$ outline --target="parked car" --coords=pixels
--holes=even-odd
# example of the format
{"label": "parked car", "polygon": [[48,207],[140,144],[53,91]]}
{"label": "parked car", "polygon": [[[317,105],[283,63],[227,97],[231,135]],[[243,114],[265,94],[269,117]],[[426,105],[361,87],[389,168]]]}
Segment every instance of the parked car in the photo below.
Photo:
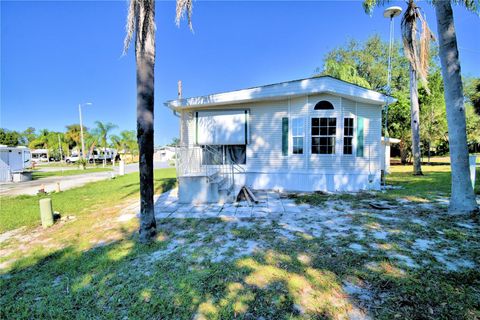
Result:
{"label": "parked car", "polygon": [[78,154],[73,154],[70,156],[65,158],[65,162],[68,163],[75,163],[80,160],[80,155]]}

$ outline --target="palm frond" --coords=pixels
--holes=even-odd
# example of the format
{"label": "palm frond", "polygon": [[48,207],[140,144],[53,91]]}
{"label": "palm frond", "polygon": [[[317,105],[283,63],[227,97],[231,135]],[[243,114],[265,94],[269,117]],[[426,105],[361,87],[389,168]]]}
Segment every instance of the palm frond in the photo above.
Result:
{"label": "palm frond", "polygon": [[126,24],[125,28],[126,30],[126,35],[124,40],[123,55],[125,55],[128,49],[135,30],[137,6],[137,0],[130,0],[128,8],[128,12]]}
{"label": "palm frond", "polygon": [[[413,70],[416,72],[420,80],[424,86],[427,93],[429,93],[428,82],[427,80],[430,49],[430,41],[435,40],[435,38],[427,23],[425,18],[421,14],[420,9],[413,0],[409,0],[407,8],[402,18],[401,24],[402,32],[402,38],[404,46],[404,53],[411,65]],[[418,22],[421,22],[421,30],[419,31],[417,26]]]}
{"label": "palm frond", "polygon": [[419,72],[420,78],[428,94],[429,92],[427,80],[429,63],[430,55],[430,42],[436,40],[434,35],[428,25],[424,17],[420,15],[422,26],[422,31],[420,37],[420,46],[419,59],[420,67]]}
{"label": "palm frond", "polygon": [[364,0],[362,4],[363,7],[365,12],[370,15],[372,14],[375,7],[383,6],[386,3],[390,1],[388,0]]}
{"label": "palm frond", "polygon": [[417,30],[417,23],[419,19],[419,15],[418,8],[414,1],[410,0],[407,8],[402,18],[401,23],[402,38],[404,46],[404,53],[407,58],[416,72],[419,68],[418,49]]}
{"label": "palm frond", "polygon": [[186,14],[188,23],[190,29],[193,30],[192,21],[191,19],[193,11],[193,0],[177,0],[176,3],[176,16],[175,21],[178,27],[180,24],[180,22],[184,17]]}

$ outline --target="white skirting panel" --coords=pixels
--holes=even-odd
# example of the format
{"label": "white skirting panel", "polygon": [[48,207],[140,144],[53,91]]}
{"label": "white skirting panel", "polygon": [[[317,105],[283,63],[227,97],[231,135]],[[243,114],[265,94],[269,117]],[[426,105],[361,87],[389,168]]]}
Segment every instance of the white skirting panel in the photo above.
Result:
{"label": "white skirting panel", "polygon": [[339,174],[307,173],[258,173],[246,172],[247,179],[246,184],[254,189],[270,189],[284,191],[302,191],[309,192],[318,191],[341,192],[351,192],[363,190],[379,190],[381,186],[380,176],[380,172],[371,174]]}

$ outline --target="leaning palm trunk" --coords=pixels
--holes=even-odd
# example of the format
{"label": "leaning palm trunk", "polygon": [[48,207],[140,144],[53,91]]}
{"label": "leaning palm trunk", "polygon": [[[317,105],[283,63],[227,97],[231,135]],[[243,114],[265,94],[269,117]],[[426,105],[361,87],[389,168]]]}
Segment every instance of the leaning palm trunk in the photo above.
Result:
{"label": "leaning palm trunk", "polygon": [[154,0],[131,0],[129,10],[127,26],[127,36],[125,42],[126,49],[134,31],[135,32],[136,79],[137,85],[137,139],[139,150],[140,198],[140,222],[139,237],[141,242],[148,242],[152,240],[156,233],[156,223],[154,213],[153,159],[154,145],[154,76],[155,50],[155,4]]}
{"label": "leaning palm trunk", "polygon": [[453,214],[458,214],[471,213],[478,210],[470,178],[467,139],[463,88],[461,79],[460,60],[459,62],[456,36],[452,9],[450,1],[434,1],[436,14],[439,42],[439,53],[442,69],[447,118],[451,167],[452,185],[449,212]]}
{"label": "leaning palm trunk", "polygon": [[420,139],[420,123],[419,112],[420,114],[419,105],[418,95],[417,78],[416,71],[410,65],[410,91],[411,113],[411,122],[412,142],[413,164],[413,175],[422,175],[421,162]]}

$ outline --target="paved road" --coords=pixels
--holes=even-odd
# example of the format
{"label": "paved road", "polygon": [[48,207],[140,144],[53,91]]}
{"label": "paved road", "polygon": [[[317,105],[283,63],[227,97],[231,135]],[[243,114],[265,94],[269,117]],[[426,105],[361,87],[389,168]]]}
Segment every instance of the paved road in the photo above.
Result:
{"label": "paved road", "polygon": [[[54,192],[58,181],[60,184],[61,191],[85,185],[86,183],[103,180],[111,178],[112,174],[111,170],[105,172],[101,172],[87,173],[78,175],[66,176],[53,176],[31,181],[16,183],[4,183],[0,184],[0,196],[31,195],[35,195],[42,186],[43,184],[46,192]],[[128,173],[138,172],[139,169],[138,164],[129,164],[125,166],[125,172]],[[155,162],[153,167],[156,169],[169,167],[167,163]],[[118,166],[115,166],[113,171],[118,175]]]}

